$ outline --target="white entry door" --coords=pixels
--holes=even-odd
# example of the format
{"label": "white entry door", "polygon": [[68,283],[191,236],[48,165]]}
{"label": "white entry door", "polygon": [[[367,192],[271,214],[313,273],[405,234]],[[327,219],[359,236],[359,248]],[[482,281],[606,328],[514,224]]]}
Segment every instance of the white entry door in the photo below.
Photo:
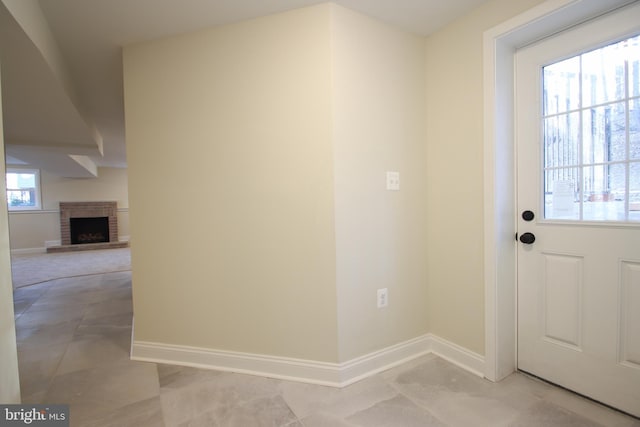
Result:
{"label": "white entry door", "polygon": [[640,4],[635,4],[520,50],[516,56],[516,121],[518,196],[518,368],[636,416],[640,414]]}

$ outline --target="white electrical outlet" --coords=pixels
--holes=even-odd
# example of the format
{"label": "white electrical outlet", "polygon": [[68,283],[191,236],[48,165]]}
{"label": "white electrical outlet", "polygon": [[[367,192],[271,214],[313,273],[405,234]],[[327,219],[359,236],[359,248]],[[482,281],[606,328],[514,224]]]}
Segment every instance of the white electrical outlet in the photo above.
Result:
{"label": "white electrical outlet", "polygon": [[386,174],[386,184],[387,190],[398,191],[400,188],[400,174],[401,173],[397,172],[388,171]]}
{"label": "white electrical outlet", "polygon": [[383,308],[388,306],[388,288],[377,289],[377,307],[379,308]]}

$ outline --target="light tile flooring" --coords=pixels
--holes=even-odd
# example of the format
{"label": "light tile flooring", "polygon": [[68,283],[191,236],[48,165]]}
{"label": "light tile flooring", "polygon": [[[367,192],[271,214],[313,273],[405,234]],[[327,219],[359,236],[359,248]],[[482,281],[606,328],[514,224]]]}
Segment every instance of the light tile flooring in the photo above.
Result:
{"label": "light tile flooring", "polygon": [[132,310],[130,273],[113,273],[52,281],[16,290],[14,294],[22,393],[24,403],[70,403],[72,426],[154,427],[163,426],[286,426],[291,427],[392,426],[629,426],[640,427],[640,421],[603,407],[565,391],[516,373],[497,385],[479,378],[433,355],[425,356],[342,389],[332,388],[244,375],[151,363],[129,361]]}

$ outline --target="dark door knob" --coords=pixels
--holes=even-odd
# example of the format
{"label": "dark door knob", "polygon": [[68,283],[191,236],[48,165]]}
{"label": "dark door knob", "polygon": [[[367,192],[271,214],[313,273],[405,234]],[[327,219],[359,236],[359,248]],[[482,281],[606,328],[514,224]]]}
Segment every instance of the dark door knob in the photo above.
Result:
{"label": "dark door knob", "polygon": [[531,211],[529,210],[525,210],[522,214],[522,216],[523,220],[527,221],[531,221],[535,218],[535,214]]}
{"label": "dark door knob", "polygon": [[529,232],[525,232],[527,233],[523,233],[519,238],[520,241],[525,244],[533,244],[535,241],[535,235]]}

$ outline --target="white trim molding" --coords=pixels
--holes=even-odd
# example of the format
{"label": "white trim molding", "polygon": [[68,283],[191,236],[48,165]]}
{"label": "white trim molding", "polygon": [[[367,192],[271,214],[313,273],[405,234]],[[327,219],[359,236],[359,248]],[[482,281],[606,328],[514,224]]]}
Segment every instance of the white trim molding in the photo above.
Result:
{"label": "white trim molding", "polygon": [[45,209],[40,209],[36,210],[15,210],[9,211],[10,216],[11,215],[16,214],[59,214],[59,210]]}
{"label": "white trim molding", "polygon": [[429,333],[431,342],[430,348],[432,353],[480,377],[484,377],[485,365],[485,357],[456,344]]}
{"label": "white trim molding", "polygon": [[485,321],[485,377],[493,381],[498,381],[517,369],[516,254],[515,234],[516,230],[516,153],[514,141],[514,56],[517,49],[630,3],[634,0],[548,0],[535,7],[485,32],[483,37],[484,119],[484,245]]}
{"label": "white trim molding", "polygon": [[45,254],[46,252],[46,247],[37,247],[35,248],[31,248],[11,249],[11,252],[10,250],[12,256],[16,255],[20,255],[41,254]]}
{"label": "white trim molding", "polygon": [[344,387],[375,374],[427,354],[433,353],[479,376],[483,376],[484,366],[484,357],[431,334],[427,334],[342,363],[332,363],[219,350],[132,340],[131,360],[171,364],[233,372],[335,387]]}
{"label": "white trim molding", "polygon": [[[9,214],[60,214],[60,209],[38,209],[36,210],[15,210],[9,211]],[[128,213],[130,208],[126,207],[118,207],[117,210],[118,213]]]}
{"label": "white trim molding", "polygon": [[[27,248],[11,249],[11,255],[18,255],[39,254],[43,254],[47,253],[47,248],[52,247],[61,246],[61,240],[50,240],[44,242],[44,247]],[[118,242],[130,242],[130,235],[120,235],[118,238]]]}

